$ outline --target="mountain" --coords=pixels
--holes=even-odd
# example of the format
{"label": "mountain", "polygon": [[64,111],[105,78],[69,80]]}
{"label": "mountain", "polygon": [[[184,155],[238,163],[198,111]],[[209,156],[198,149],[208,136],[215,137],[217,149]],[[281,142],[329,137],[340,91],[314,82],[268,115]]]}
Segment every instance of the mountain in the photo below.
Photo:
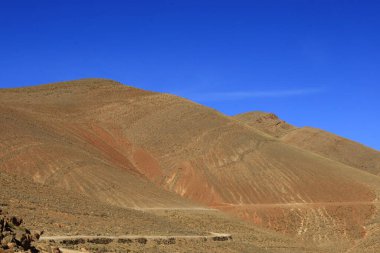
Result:
{"label": "mountain", "polygon": [[297,128],[293,126],[278,118],[278,116],[272,113],[268,113],[259,111],[255,111],[253,112],[244,113],[233,116],[235,119],[261,131],[266,133],[274,137],[280,137],[284,135],[290,131]]}
{"label": "mountain", "polygon": [[376,175],[380,175],[380,152],[365,146],[361,144],[339,136],[316,128],[306,127],[298,128],[289,124],[282,120],[272,113],[258,112],[251,112],[234,116],[234,118],[256,129],[258,129],[274,137],[280,138],[280,140],[286,143],[291,144],[305,150],[313,152],[322,156],[345,164],[353,167]]}
{"label": "mountain", "polygon": [[319,129],[308,127],[304,127],[291,132],[282,137],[283,141],[304,149],[317,153],[321,155],[348,165],[368,172],[376,175],[380,175],[380,152],[353,141]]}
{"label": "mountain", "polygon": [[[201,207],[215,208],[256,226],[280,233],[333,251],[339,246],[343,251],[368,237],[369,231],[377,225],[377,202],[380,186],[380,178],[364,170],[320,154],[314,150],[299,146],[285,137],[299,130],[273,116],[245,117],[246,116],[230,117],[212,109],[177,96],[141,90],[107,79],[85,79],[76,81],[58,83],[25,88],[0,90],[0,170],[8,174],[27,176],[33,178],[35,182],[68,190],[110,205],[125,208],[184,208],[193,209]],[[250,118],[254,119],[251,125]]]}
{"label": "mountain", "polygon": [[[76,192],[68,191],[49,185],[43,185],[34,182],[29,178],[0,172],[0,210],[24,219],[25,227],[31,228],[35,231],[43,231],[46,236],[76,235],[93,235],[113,236],[138,235],[137,239],[121,243],[107,244],[100,242],[84,243],[77,239],[72,241],[66,240],[62,246],[67,247],[77,246],[81,253],[85,247],[92,252],[107,252],[117,250],[121,252],[189,252],[244,252],[301,252],[314,249],[300,243],[289,237],[260,229],[213,210],[174,210],[168,209],[151,211],[122,208],[102,202]],[[227,231],[233,234],[233,240],[226,243],[202,238],[208,235],[210,231],[221,232]],[[149,239],[155,236],[167,236],[174,239],[170,244],[164,243],[158,239]],[[199,236],[199,238],[186,239],[176,238],[179,236]],[[37,244],[43,246],[44,241]],[[149,241],[144,243],[144,237]],[[269,245],[271,250],[267,251]],[[53,241],[47,244],[52,245]]]}

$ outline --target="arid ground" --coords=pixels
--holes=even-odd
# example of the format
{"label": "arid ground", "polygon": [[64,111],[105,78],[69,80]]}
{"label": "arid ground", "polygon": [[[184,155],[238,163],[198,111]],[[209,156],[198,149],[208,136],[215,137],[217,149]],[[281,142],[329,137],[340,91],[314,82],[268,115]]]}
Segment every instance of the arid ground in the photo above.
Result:
{"label": "arid ground", "polygon": [[45,230],[40,245],[56,245],[77,250],[86,249],[92,252],[341,252],[380,252],[380,152],[322,130],[309,127],[298,128],[280,119],[272,113],[250,112],[232,117],[180,97],[137,89],[111,80],[101,79],[84,79],[80,80],[16,89],[0,89],[0,208],[23,218],[26,226],[34,230]]}

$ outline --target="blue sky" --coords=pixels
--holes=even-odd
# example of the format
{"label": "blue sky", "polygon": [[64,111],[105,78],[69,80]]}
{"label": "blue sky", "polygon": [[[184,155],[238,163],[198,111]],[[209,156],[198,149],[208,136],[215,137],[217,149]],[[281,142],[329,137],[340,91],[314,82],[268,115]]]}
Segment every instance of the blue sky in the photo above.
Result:
{"label": "blue sky", "polygon": [[27,1],[13,0],[0,2],[0,87],[16,87],[89,77],[111,78],[136,87],[180,95],[219,110],[229,115],[255,110],[274,112],[287,121],[298,126],[314,126],[360,142],[380,150],[380,98],[380,1],[308,0],[222,1],[158,1],[97,1],[73,0]]}

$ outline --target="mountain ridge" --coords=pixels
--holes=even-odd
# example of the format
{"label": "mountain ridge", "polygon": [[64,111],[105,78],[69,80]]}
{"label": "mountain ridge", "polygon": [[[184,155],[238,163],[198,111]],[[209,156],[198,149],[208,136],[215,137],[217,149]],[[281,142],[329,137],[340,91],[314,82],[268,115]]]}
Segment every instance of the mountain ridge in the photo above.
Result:
{"label": "mountain ridge", "polygon": [[[47,85],[34,89],[33,87],[0,91],[0,112],[4,120],[0,121],[0,170],[12,174],[29,176],[41,183],[50,184],[79,193],[102,202],[122,207],[169,207],[218,206],[219,210],[240,218],[258,226],[319,243],[332,243],[336,240],[350,241],[362,239],[365,225],[377,214],[376,201],[380,192],[380,180],[377,176],[318,154],[265,132],[234,117],[229,117],[215,110],[176,96],[146,91],[122,85],[114,85],[113,81],[102,79],[84,79],[78,81]],[[275,203],[316,203],[307,208],[296,209],[280,206],[263,209],[249,208],[250,204],[270,204]],[[328,206],[317,205],[324,202],[353,203],[349,205]],[[272,121],[280,121],[280,125],[288,127],[279,119],[271,115],[268,119]],[[358,205],[354,202],[366,202],[374,204]]]}
{"label": "mountain ridge", "polygon": [[296,127],[291,125],[280,119],[272,113],[260,112],[254,111],[251,112],[240,114],[233,117],[240,121],[257,129],[262,130],[274,137],[278,138],[284,142],[315,153],[325,157],[368,172],[376,175],[380,175],[380,152],[362,144],[320,129],[312,127]]}

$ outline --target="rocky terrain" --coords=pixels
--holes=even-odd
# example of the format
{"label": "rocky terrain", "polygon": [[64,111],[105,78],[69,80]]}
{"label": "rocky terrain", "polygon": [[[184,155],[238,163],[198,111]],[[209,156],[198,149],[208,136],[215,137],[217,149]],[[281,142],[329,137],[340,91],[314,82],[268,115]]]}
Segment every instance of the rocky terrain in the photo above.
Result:
{"label": "rocky terrain", "polygon": [[[46,230],[46,236],[100,236],[104,239],[114,236],[163,236],[202,236],[206,242],[193,237],[194,242],[178,237],[178,244],[160,243],[149,241],[145,244],[118,244],[113,241],[103,246],[101,250],[170,251],[188,251],[206,248],[211,252],[246,252],[271,250],[275,252],[336,252],[373,250],[378,248],[378,198],[380,190],[380,179],[377,172],[379,152],[350,141],[340,141],[336,146],[328,134],[313,138],[299,129],[281,120],[273,114],[251,113],[230,117],[214,110],[173,95],[149,92],[104,79],[84,79],[76,81],[59,83],[26,88],[0,90],[0,178],[7,191],[1,191],[0,199],[6,207],[27,220],[31,228]],[[233,240],[217,241],[207,237],[211,232],[231,235]]]}
{"label": "rocky terrain", "polygon": [[[289,248],[301,252],[306,247],[287,236],[278,235],[252,226],[215,210],[208,211],[200,209],[160,209],[147,211],[124,208],[106,204],[87,197],[83,195],[46,185],[35,183],[27,178],[0,173],[0,181],[2,188],[0,192],[0,205],[5,211],[24,218],[24,225],[34,231],[44,230],[44,233],[37,245],[43,249],[59,247],[81,250],[85,249],[91,252],[105,251],[130,252],[193,252],[202,248],[212,252],[241,252],[245,250],[255,250],[260,253],[262,248],[269,247],[276,250],[284,251]],[[218,241],[218,235],[212,235],[211,232],[227,232],[233,235],[232,239]],[[114,240],[88,240],[87,236],[93,236],[102,238],[115,237],[122,237]],[[68,240],[48,239],[52,237],[64,237],[67,236],[78,236],[78,240]],[[176,239],[174,244],[171,238]]]}
{"label": "rocky terrain", "polygon": [[280,137],[286,134],[291,131],[297,128],[289,124],[283,120],[279,119],[278,116],[272,113],[261,112],[259,111],[250,112],[236,115],[233,118],[247,125],[266,133],[271,136],[276,137]]}
{"label": "rocky terrain", "polygon": [[37,241],[38,241],[42,233],[32,233],[27,229],[22,227],[23,220],[14,216],[8,217],[0,208],[0,252],[4,253],[18,251],[27,251],[33,253],[37,253],[40,251],[32,244]]}

